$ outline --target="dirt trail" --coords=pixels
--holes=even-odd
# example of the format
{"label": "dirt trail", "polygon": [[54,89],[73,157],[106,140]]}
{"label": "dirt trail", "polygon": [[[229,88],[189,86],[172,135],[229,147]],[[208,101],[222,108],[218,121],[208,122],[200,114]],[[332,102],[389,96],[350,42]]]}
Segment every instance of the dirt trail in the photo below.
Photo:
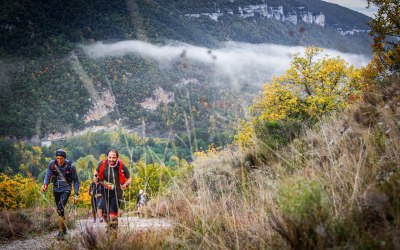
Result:
{"label": "dirt trail", "polygon": [[[171,222],[165,219],[155,218],[124,217],[119,219],[119,230],[125,232],[128,230],[132,232],[144,230],[162,230],[171,229],[173,225]],[[0,249],[11,250],[11,249],[26,250],[57,248],[58,241],[56,239],[57,232],[53,232],[48,234],[24,240],[18,240],[14,241],[4,244],[0,244]],[[77,221],[76,228],[69,231],[65,241],[68,243],[68,241],[84,233],[87,229],[91,230],[106,231],[106,223],[98,223],[100,222],[93,223],[91,219]]]}

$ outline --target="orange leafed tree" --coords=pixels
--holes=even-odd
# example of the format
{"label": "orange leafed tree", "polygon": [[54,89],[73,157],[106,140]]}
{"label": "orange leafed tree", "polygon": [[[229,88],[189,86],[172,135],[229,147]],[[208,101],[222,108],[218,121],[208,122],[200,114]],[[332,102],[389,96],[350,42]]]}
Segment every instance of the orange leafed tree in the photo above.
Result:
{"label": "orange leafed tree", "polygon": [[243,124],[235,138],[236,142],[245,147],[252,144],[251,142],[254,136],[254,131],[260,131],[264,124],[278,122],[303,121],[310,121],[315,122],[322,116],[342,109],[358,99],[362,96],[362,91],[365,85],[362,76],[362,71],[349,64],[343,59],[339,57],[333,58],[326,56],[321,56],[322,49],[315,47],[306,48],[304,56],[298,54],[294,55],[290,67],[282,76],[274,77],[271,82],[267,82],[263,87],[263,91],[255,100],[253,104],[250,108],[251,114],[251,120]]}
{"label": "orange leafed tree", "polygon": [[266,83],[263,87],[263,93],[256,100],[250,109],[254,118],[260,121],[275,121],[291,119],[316,119],[325,114],[345,108],[352,101],[360,97],[362,88],[361,75],[361,71],[355,68],[339,57],[335,58],[329,58],[326,56],[322,58],[318,57],[322,49],[315,47],[308,47],[305,52],[305,56],[295,55],[289,68],[283,76],[273,78],[271,83]]}

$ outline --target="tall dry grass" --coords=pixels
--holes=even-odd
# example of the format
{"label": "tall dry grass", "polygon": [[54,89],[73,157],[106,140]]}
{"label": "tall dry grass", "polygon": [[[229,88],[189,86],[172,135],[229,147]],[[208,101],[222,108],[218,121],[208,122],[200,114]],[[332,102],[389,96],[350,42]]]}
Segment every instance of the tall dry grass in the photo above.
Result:
{"label": "tall dry grass", "polygon": [[257,148],[244,152],[231,148],[218,153],[213,152],[204,157],[198,157],[194,163],[193,173],[185,178],[177,181],[173,189],[149,207],[151,213],[172,218],[176,223],[174,236],[164,240],[178,242],[179,248],[222,249],[324,249],[328,248],[385,249],[399,249],[400,213],[400,168],[399,164],[400,130],[400,85],[397,79],[388,79],[383,89],[370,91],[365,97],[365,101],[340,114],[326,118],[312,129],[306,131],[287,146],[275,151],[260,141],[256,143]]}

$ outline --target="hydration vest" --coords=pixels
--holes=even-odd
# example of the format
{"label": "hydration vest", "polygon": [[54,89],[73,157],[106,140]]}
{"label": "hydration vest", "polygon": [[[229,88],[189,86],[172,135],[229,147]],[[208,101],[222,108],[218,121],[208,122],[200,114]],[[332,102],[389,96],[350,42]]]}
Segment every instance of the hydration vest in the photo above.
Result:
{"label": "hydration vest", "polygon": [[[118,169],[119,167],[118,172],[120,185],[123,185],[126,181],[126,179],[125,174],[123,169],[123,165],[122,161],[118,160],[119,164]],[[98,173],[99,179],[100,181],[104,181],[104,174],[105,166],[107,162],[107,160],[103,160],[100,166]]]}
{"label": "hydration vest", "polygon": [[[62,171],[59,167],[59,169],[61,173],[64,177],[68,184],[71,184],[73,180],[72,170],[71,167],[72,165],[70,161],[66,160],[64,164],[64,168]],[[51,163],[51,170],[52,172],[51,177],[51,181],[52,183],[56,183],[57,182],[57,178],[55,177],[59,176],[59,172],[57,170],[55,166],[56,162],[56,160],[53,160]],[[63,178],[62,176],[61,178]]]}

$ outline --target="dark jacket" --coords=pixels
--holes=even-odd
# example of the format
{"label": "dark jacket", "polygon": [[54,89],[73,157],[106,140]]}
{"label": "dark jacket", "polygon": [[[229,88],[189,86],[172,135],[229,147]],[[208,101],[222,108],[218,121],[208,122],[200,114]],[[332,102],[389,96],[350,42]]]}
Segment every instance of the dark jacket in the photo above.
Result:
{"label": "dark jacket", "polygon": [[[65,160],[65,162],[63,166],[59,166],[57,165],[57,161],[53,160],[49,162],[48,166],[44,180],[44,184],[49,185],[51,178],[55,178],[54,180],[54,184],[53,188],[54,192],[62,192],[71,191],[72,189],[72,182],[74,186],[74,191],[75,195],[78,195],[79,191],[80,184],[76,170],[75,166],[69,160]],[[56,164],[62,175],[64,176],[60,176],[58,172],[54,170]],[[68,174],[63,174],[63,173],[67,172],[64,170],[68,170]],[[71,179],[71,183],[68,182],[68,179]]]}

